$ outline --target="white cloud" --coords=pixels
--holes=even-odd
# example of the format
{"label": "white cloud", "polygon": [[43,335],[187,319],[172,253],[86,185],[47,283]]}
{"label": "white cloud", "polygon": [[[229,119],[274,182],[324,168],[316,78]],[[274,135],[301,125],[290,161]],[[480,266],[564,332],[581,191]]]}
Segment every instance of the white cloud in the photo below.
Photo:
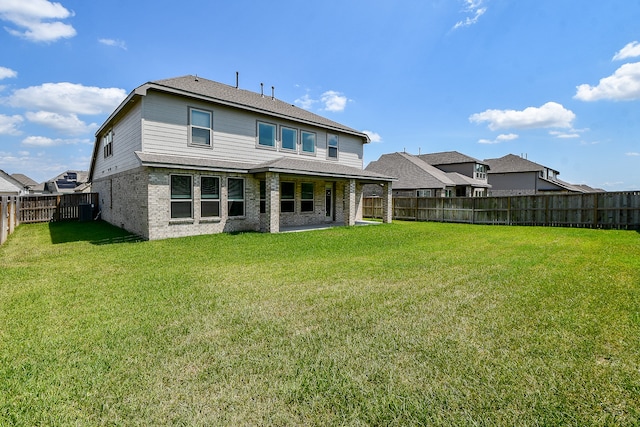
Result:
{"label": "white cloud", "polygon": [[107,46],[117,47],[123,49],[123,50],[127,50],[126,43],[123,41],[119,40],[102,38],[102,39],[97,40],[100,41],[98,42]]}
{"label": "white cloud", "polygon": [[634,157],[636,156],[640,156],[640,152],[629,152],[625,153],[626,156],[630,156]]}
{"label": "white cloud", "polygon": [[453,29],[470,26],[476,23],[479,19],[487,10],[487,8],[483,6],[483,0],[464,0],[465,6],[464,12],[473,15],[471,16],[467,16],[465,20],[459,21],[454,25]]}
{"label": "white cloud", "polygon": [[481,113],[477,113],[470,116],[469,120],[476,123],[489,122],[488,128],[492,130],[513,128],[518,129],[553,128],[571,128],[571,123],[575,118],[575,114],[571,111],[565,108],[560,104],[553,102],[549,102],[540,107],[529,107],[521,111],[511,110],[487,110]]}
{"label": "white cloud", "polygon": [[549,133],[550,135],[560,139],[564,139],[579,138],[580,134],[576,131],[567,132],[555,131],[550,131]]}
{"label": "white cloud", "polygon": [[309,110],[310,110],[315,103],[319,101],[313,99],[308,95],[310,94],[305,94],[305,95],[295,100],[294,103],[304,109]]}
{"label": "white cloud", "polygon": [[370,140],[375,143],[380,142],[382,142],[382,138],[378,133],[371,131],[367,130],[363,130],[362,132],[369,136]]}
{"label": "white cloud", "polygon": [[25,120],[19,115],[8,116],[0,114],[0,135],[20,135],[21,133],[17,127]]}
{"label": "white cloud", "polygon": [[36,42],[51,42],[63,38],[70,38],[76,36],[76,30],[70,25],[60,21],[75,15],[59,3],[45,0],[2,0],[0,3],[0,19],[10,22],[20,29],[4,27],[10,34]]}
{"label": "white cloud", "polygon": [[73,145],[81,143],[88,144],[92,142],[87,139],[65,139],[57,138],[55,139],[47,137],[41,136],[30,136],[22,140],[22,144],[29,146],[48,147],[64,145]]}
{"label": "white cloud", "polygon": [[612,60],[621,60],[629,58],[636,57],[640,56],[640,44],[636,41],[634,41],[629,43],[619,51],[615,54]]}
{"label": "white cloud", "polygon": [[49,111],[62,114],[72,114],[89,115],[109,113],[128,95],[123,89],[90,87],[71,83],[44,83],[46,84],[16,90],[8,100],[9,104],[15,107],[19,107]]}
{"label": "white cloud", "polygon": [[477,142],[479,143],[484,144],[496,144],[508,141],[511,141],[516,139],[519,138],[519,135],[511,133],[509,134],[502,134],[497,136],[496,139],[492,140],[486,139],[481,139]]}
{"label": "white cloud", "polygon": [[94,123],[87,125],[84,121],[80,120],[76,114],[68,114],[64,115],[56,113],[44,111],[37,112],[27,112],[25,115],[27,119],[31,122],[51,128],[69,135],[78,135],[90,132],[97,129],[98,125]]}
{"label": "white cloud", "polygon": [[0,67],[0,80],[7,78],[14,78],[18,76],[17,72],[11,69],[4,67]]}
{"label": "white cloud", "polygon": [[347,102],[347,98],[339,92],[333,91],[325,91],[321,96],[321,101],[325,106],[324,110],[334,112],[340,112],[344,111]]}
{"label": "white cloud", "polygon": [[593,101],[602,99],[617,100],[633,100],[640,99],[640,62],[635,63],[628,63],[623,65],[615,71],[613,75],[600,80],[598,86],[591,86],[587,84],[578,85],[576,94],[573,98],[584,101]]}

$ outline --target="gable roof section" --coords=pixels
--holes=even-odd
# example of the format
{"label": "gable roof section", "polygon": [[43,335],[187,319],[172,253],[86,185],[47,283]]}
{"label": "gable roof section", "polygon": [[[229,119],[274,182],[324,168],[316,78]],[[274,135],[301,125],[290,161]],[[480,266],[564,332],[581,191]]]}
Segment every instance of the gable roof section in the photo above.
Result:
{"label": "gable roof section", "polygon": [[518,156],[511,154],[509,154],[500,158],[492,159],[486,159],[485,161],[490,167],[489,173],[507,173],[530,172],[536,172],[544,170],[546,167]]}
{"label": "gable roof section", "polygon": [[468,163],[474,163],[485,164],[484,162],[456,151],[450,151],[446,152],[442,152],[423,154],[417,156],[422,160],[433,166],[449,164]]}
{"label": "gable roof section", "polygon": [[25,188],[29,187],[29,188],[37,186],[38,184],[36,181],[25,175],[20,173],[15,173],[10,175],[12,177],[21,183]]}
{"label": "gable roof section", "polygon": [[9,195],[17,195],[21,194],[24,190],[24,185],[7,173],[0,169],[0,194]]}
{"label": "gable roof section", "polygon": [[365,170],[375,172],[386,175],[397,177],[397,181],[392,184],[394,189],[419,189],[442,188],[449,186],[455,186],[455,182],[448,177],[446,173],[432,166],[415,156],[405,153],[398,152],[383,155],[376,161],[370,163]]}

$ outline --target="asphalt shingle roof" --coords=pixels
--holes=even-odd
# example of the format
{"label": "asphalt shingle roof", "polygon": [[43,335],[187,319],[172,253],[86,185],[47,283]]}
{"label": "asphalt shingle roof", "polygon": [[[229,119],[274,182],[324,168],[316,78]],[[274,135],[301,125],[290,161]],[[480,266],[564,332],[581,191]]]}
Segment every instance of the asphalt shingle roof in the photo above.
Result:
{"label": "asphalt shingle roof", "polygon": [[486,159],[484,162],[490,166],[489,173],[503,173],[526,172],[537,172],[545,169],[545,166],[536,163],[512,154],[509,154],[500,158],[492,159]]}
{"label": "asphalt shingle roof", "polygon": [[449,164],[466,163],[475,163],[484,164],[484,162],[456,151],[450,151],[446,152],[442,152],[423,154],[416,156],[433,166]]}
{"label": "asphalt shingle roof", "polygon": [[370,141],[366,134],[349,127],[268,95],[265,95],[195,76],[188,75],[179,77],[154,81],[146,84],[178,91],[197,97],[204,97],[213,102],[217,102],[236,107],[260,112],[265,114],[316,125],[356,135],[362,138],[366,142]]}

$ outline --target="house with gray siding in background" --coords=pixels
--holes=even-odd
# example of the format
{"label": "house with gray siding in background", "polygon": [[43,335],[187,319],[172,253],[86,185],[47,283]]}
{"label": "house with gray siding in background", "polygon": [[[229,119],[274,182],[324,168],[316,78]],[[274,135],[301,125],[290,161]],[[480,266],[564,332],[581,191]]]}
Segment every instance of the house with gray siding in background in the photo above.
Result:
{"label": "house with gray siding in background", "polygon": [[362,218],[363,185],[375,184],[381,187],[386,201],[384,221],[391,221],[391,177],[363,169],[363,148],[370,141],[366,134],[275,98],[274,94],[257,93],[194,76],[185,76],[145,83],[132,91],[97,131],[89,174],[92,191],[99,193],[101,216],[106,221],[151,240],[172,237],[240,231],[278,232],[287,227],[328,224],[353,225]]}
{"label": "house with gray siding in background", "polygon": [[576,193],[603,192],[604,190],[592,188],[588,186],[571,184],[558,178],[560,172],[551,168],[531,161],[523,157],[511,154],[499,158],[486,159],[485,163],[489,165],[488,176],[488,181],[491,185],[490,196],[506,196],[529,195],[556,193]]}
{"label": "house with gray siding in background", "polygon": [[[459,156],[459,172],[453,163],[449,164],[451,170],[444,170],[429,163],[423,155],[414,155],[402,152],[381,155],[378,160],[371,162],[365,170],[391,176],[398,178],[392,184],[392,193],[394,197],[477,197],[486,196],[487,189],[490,187],[486,180],[486,176],[477,179],[474,174],[475,166],[466,167],[463,163],[469,162],[467,155],[464,160]],[[368,185],[365,190],[365,196],[373,197],[382,195],[382,189],[373,185]],[[472,160],[473,165],[480,161]]]}

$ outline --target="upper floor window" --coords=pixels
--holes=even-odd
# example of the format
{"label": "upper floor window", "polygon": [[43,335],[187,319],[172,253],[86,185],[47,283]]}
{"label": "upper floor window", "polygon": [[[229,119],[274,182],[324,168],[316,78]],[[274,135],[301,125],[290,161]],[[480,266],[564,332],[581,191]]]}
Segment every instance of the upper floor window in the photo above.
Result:
{"label": "upper floor window", "polygon": [[475,178],[478,179],[486,179],[486,165],[476,164],[475,165]]}
{"label": "upper floor window", "polygon": [[271,147],[275,148],[276,126],[270,123],[258,122],[257,126],[258,140],[258,146]]}
{"label": "upper floor window", "polygon": [[281,148],[285,150],[290,150],[295,151],[297,148],[298,131],[295,129],[282,126],[281,129]]}
{"label": "upper floor window", "polygon": [[171,218],[192,218],[192,204],[193,200],[192,183],[192,177],[189,175],[171,175],[170,178]]}
{"label": "upper floor window", "polygon": [[239,216],[244,216],[245,212],[244,185],[244,179],[240,178],[228,178],[227,182],[228,184],[228,214],[230,217]]}
{"label": "upper floor window", "polygon": [[190,108],[189,113],[189,137],[190,139],[189,143],[194,145],[211,146],[212,136],[212,112],[192,108]]}
{"label": "upper floor window", "polygon": [[201,217],[220,217],[220,180],[218,177],[202,176],[201,179]]}
{"label": "upper floor window", "polygon": [[338,157],[338,135],[332,134],[327,134],[327,157],[329,158],[333,158],[337,159]]}
{"label": "upper floor window", "polygon": [[302,152],[305,153],[311,154],[315,153],[316,139],[316,134],[311,132],[305,131],[301,131],[302,147]]}
{"label": "upper floor window", "polygon": [[109,130],[103,137],[103,151],[104,159],[113,155],[113,134],[114,136],[113,130]]}

